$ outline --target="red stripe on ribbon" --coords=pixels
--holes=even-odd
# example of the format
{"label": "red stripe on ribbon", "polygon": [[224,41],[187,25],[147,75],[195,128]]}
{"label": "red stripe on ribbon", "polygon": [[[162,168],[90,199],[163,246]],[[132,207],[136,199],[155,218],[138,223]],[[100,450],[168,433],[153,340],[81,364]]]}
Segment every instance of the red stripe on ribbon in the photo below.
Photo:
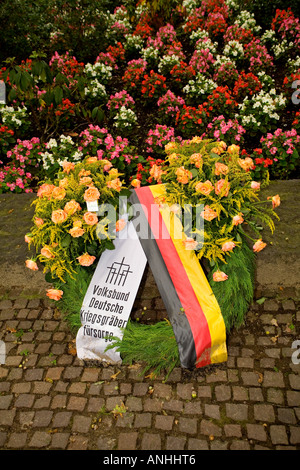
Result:
{"label": "red stripe on ribbon", "polygon": [[140,202],[147,210],[145,214],[154,236],[157,244],[173,283],[191,328],[194,340],[197,359],[197,367],[202,367],[211,363],[210,356],[211,338],[208,323],[191,284],[187,273],[181,261],[169,232],[159,211],[158,205],[156,204],[152,193],[149,187],[134,189]]}

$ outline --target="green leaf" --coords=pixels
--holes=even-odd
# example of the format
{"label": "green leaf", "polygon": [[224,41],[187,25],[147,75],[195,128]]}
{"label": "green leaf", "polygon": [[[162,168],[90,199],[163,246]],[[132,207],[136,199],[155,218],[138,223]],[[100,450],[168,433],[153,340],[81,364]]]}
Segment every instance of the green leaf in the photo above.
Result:
{"label": "green leaf", "polygon": [[57,86],[54,89],[54,98],[57,105],[58,105],[62,102],[63,96],[63,91],[61,87]]}
{"label": "green leaf", "polygon": [[259,299],[255,302],[258,303],[260,305],[264,303],[266,299],[267,298],[263,297]]}
{"label": "green leaf", "polygon": [[63,239],[61,243],[61,247],[66,248],[70,245],[72,238],[70,234],[67,234]]}

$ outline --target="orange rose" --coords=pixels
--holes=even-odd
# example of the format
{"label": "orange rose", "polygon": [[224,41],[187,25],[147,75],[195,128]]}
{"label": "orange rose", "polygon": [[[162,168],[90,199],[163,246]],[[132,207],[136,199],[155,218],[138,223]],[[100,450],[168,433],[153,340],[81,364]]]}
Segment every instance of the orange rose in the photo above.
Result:
{"label": "orange rose", "polygon": [[220,179],[215,185],[215,192],[218,196],[219,195],[226,197],[228,196],[230,187],[230,183],[227,181],[223,179]]}
{"label": "orange rose", "polygon": [[84,197],[85,201],[90,202],[94,201],[100,198],[100,194],[97,188],[92,186],[85,190]]}
{"label": "orange rose", "polygon": [[26,267],[32,270],[37,271],[38,269],[37,263],[34,260],[30,259],[28,260],[26,260],[25,263]]}
{"label": "orange rose", "polygon": [[191,178],[192,180],[192,173],[188,170],[187,170],[182,166],[178,168],[177,169],[175,173],[177,177],[177,180],[179,183],[186,184],[188,183]]}
{"label": "orange rose", "polygon": [[26,234],[24,238],[24,239],[26,243],[31,243],[32,241],[32,237],[30,237],[30,236]]}
{"label": "orange rose", "polygon": [[211,149],[210,152],[220,155],[222,152],[222,148],[215,147]]}
{"label": "orange rose", "polygon": [[161,167],[155,164],[154,164],[150,170],[150,176],[154,178],[158,183],[161,183],[161,178],[165,173],[161,168]]}
{"label": "orange rose", "polygon": [[243,223],[244,221],[243,216],[242,218],[243,214],[241,213],[239,213],[239,214],[233,217],[233,225],[237,226],[238,225]]}
{"label": "orange rose", "polygon": [[44,224],[44,220],[40,218],[36,217],[35,218],[34,222],[36,226],[42,226]]}
{"label": "orange rose", "polygon": [[78,174],[79,179],[80,178],[85,176],[89,176],[91,174],[90,170],[85,170],[83,167],[83,170],[82,168]]}
{"label": "orange rose", "polygon": [[86,163],[90,164],[98,162],[98,158],[96,157],[89,157],[86,159]]}
{"label": "orange rose", "polygon": [[73,199],[66,203],[64,210],[68,215],[73,215],[76,211],[81,210],[81,206]]}
{"label": "orange rose", "polygon": [[60,209],[56,210],[54,210],[51,217],[52,221],[56,224],[58,223],[62,223],[67,219],[68,215],[64,210]]}
{"label": "orange rose", "polygon": [[227,146],[227,144],[223,141],[219,141],[218,144],[219,148],[220,146],[222,150],[226,150]]}
{"label": "orange rose", "polygon": [[195,187],[196,192],[198,192],[204,195],[209,195],[210,193],[214,188],[214,187],[210,181],[208,179],[206,182],[202,183],[203,182],[198,182]]}
{"label": "orange rose", "polygon": [[122,184],[122,183],[119,178],[116,178],[112,180],[107,182],[107,187],[114,190],[119,192],[121,190]]}
{"label": "orange rose", "polygon": [[74,238],[77,238],[83,235],[85,231],[85,230],[80,227],[76,226],[75,226],[69,230],[70,235]]}
{"label": "orange rose", "polygon": [[125,227],[127,222],[123,219],[119,219],[116,223],[116,232],[122,231]]}
{"label": "orange rose", "polygon": [[174,142],[169,142],[169,143],[165,145],[165,152],[167,153],[171,151],[176,148],[177,148],[177,144]]}
{"label": "orange rose", "polygon": [[141,181],[138,179],[134,179],[131,181],[131,185],[135,188],[139,188],[141,185]]}
{"label": "orange rose", "polygon": [[225,241],[222,245],[222,251],[226,252],[228,251],[232,251],[235,246],[236,246],[234,242],[230,241],[226,242]]}
{"label": "orange rose", "polygon": [[108,171],[108,172],[110,176],[117,177],[119,173],[117,169],[115,168],[113,168]]}
{"label": "orange rose", "polygon": [[258,239],[260,240],[257,240],[255,244],[253,246],[253,251],[255,252],[259,252],[265,248],[267,244],[263,242],[262,243],[262,239]]}
{"label": "orange rose", "polygon": [[96,225],[98,222],[98,218],[96,214],[92,212],[86,212],[83,216],[83,218],[86,224],[89,225]]}
{"label": "orange rose", "polygon": [[37,194],[38,197],[46,197],[50,198],[52,194],[52,192],[55,187],[55,185],[51,184],[45,184],[47,183],[43,184],[39,187]]}
{"label": "orange rose", "polygon": [[220,162],[216,162],[215,165],[215,175],[219,175],[221,174],[225,175],[228,174],[229,170],[228,166]]}
{"label": "orange rose", "polygon": [[239,153],[240,147],[234,144],[230,145],[227,149],[227,151],[229,154],[238,153]]}
{"label": "orange rose", "polygon": [[81,266],[89,266],[93,263],[96,258],[95,256],[92,256],[87,253],[85,253],[77,258],[78,261]]}
{"label": "orange rose", "polygon": [[72,162],[64,161],[62,164],[63,168],[63,172],[69,174],[70,172],[70,171],[74,170],[75,166],[76,165]]}
{"label": "orange rose", "polygon": [[168,156],[169,163],[170,162],[174,161],[172,160],[176,160],[178,159],[178,155],[177,154],[173,152],[173,153]]}
{"label": "orange rose", "polygon": [[103,164],[104,162],[103,171],[109,171],[111,169],[112,165],[112,163],[108,160],[102,160]]}
{"label": "orange rose", "polygon": [[272,199],[272,205],[273,209],[279,206],[281,202],[280,199],[279,195],[278,194],[274,196],[271,198],[272,197],[268,197],[268,199]]}
{"label": "orange rose", "polygon": [[57,301],[61,299],[63,295],[63,291],[62,290],[54,289],[47,289],[47,291],[46,295],[51,299]]}
{"label": "orange rose", "polygon": [[258,190],[260,189],[260,183],[255,181],[252,181],[251,184],[251,189]]}
{"label": "orange rose", "polygon": [[217,212],[212,209],[207,205],[204,207],[204,211],[201,212],[201,215],[206,221],[210,221],[217,217]]}
{"label": "orange rose", "polygon": [[191,155],[190,160],[191,163],[195,164],[196,168],[201,168],[203,163],[203,161],[202,157],[200,153],[195,153]]}
{"label": "orange rose", "polygon": [[249,157],[244,158],[246,159],[238,159],[238,163],[241,167],[243,169],[246,171],[250,170],[253,166],[254,165],[253,160]]}
{"label": "orange rose", "polygon": [[53,189],[52,196],[54,199],[61,200],[65,198],[66,192],[64,188],[62,187],[56,187]]}
{"label": "orange rose", "polygon": [[54,256],[50,249],[46,244],[41,250],[41,252],[42,256],[43,256],[49,259],[54,257]]}
{"label": "orange rose", "polygon": [[79,183],[81,185],[90,185],[92,182],[92,178],[88,176],[87,176],[80,178]]}
{"label": "orange rose", "polygon": [[182,241],[186,250],[195,250],[198,245],[198,242],[192,238],[187,237],[186,239]]}
{"label": "orange rose", "polygon": [[59,181],[59,186],[65,188],[67,188],[68,184],[69,184],[69,182],[67,178],[64,178]]}
{"label": "orange rose", "polygon": [[196,143],[201,143],[202,139],[200,136],[194,136],[191,141],[191,142]]}
{"label": "orange rose", "polygon": [[213,279],[215,282],[219,282],[224,281],[228,279],[228,276],[223,272],[219,270],[217,270],[217,271],[213,273]]}

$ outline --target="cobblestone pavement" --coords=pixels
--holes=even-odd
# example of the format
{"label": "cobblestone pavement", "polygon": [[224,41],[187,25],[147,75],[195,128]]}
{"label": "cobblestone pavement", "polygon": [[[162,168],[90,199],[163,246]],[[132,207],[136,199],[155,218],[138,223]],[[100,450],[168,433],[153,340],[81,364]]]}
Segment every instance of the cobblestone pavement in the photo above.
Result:
{"label": "cobblestone pavement", "polygon": [[133,450],[217,450],[300,449],[300,365],[295,363],[300,361],[300,345],[295,349],[300,323],[300,311],[292,299],[280,302],[267,298],[263,304],[254,303],[247,316],[245,325],[231,334],[228,340],[228,362],[191,372],[177,367],[168,378],[145,376],[140,365],[105,367],[85,364],[74,355],[74,338],[57,311],[41,298],[24,298],[21,293],[15,293],[0,301],[0,337],[6,347],[6,363],[0,366],[0,449]]}
{"label": "cobblestone pavement", "polygon": [[[228,359],[226,363],[192,371],[176,368],[168,378],[145,375],[141,365],[113,367],[96,366],[79,361],[74,350],[74,337],[56,309],[45,298],[46,285],[42,271],[32,273],[23,266],[28,254],[24,242],[24,233],[29,230],[33,211],[31,207],[32,195],[0,195],[0,213],[2,222],[0,235],[0,449],[127,450],[217,450],[300,449],[300,354],[300,343],[299,224],[300,180],[284,182],[271,183],[266,196],[279,193],[282,203],[278,210],[280,220],[273,236],[266,240],[270,244],[258,256],[255,301],[249,310],[243,327],[228,334]],[[3,358],[3,346],[6,350],[5,364]]]}

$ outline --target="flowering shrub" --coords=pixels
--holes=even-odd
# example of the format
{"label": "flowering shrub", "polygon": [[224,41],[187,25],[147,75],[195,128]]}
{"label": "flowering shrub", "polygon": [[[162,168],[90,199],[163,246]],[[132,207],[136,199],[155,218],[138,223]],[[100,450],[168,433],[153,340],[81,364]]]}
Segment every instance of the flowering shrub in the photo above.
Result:
{"label": "flowering shrub", "polygon": [[179,96],[175,96],[175,94],[170,90],[168,90],[165,95],[159,98],[157,104],[159,108],[159,113],[161,121],[167,124],[175,119],[177,114],[185,103],[184,99]]}
{"label": "flowering shrub", "polygon": [[174,128],[163,125],[156,125],[155,129],[150,129],[147,135],[146,143],[148,146],[146,150],[148,153],[152,153],[159,154],[164,153],[164,146],[169,142],[181,141],[181,137],[176,137]]}
{"label": "flowering shrub", "polygon": [[137,85],[140,85],[144,75],[147,65],[146,60],[142,59],[134,59],[128,63],[124,74],[122,78],[124,85],[126,89],[133,93],[134,93],[136,89],[138,92],[141,88]]}
{"label": "flowering shrub", "polygon": [[200,134],[203,133],[210,115],[202,105],[200,105],[197,107],[184,105],[181,111],[177,113],[176,120],[176,131],[184,138],[189,138],[196,134]]}
{"label": "flowering shrub", "polygon": [[300,136],[295,129],[288,131],[284,131],[279,128],[273,133],[267,133],[266,137],[262,137],[260,141],[264,158],[268,158],[277,163],[270,168],[270,174],[276,178],[285,178],[292,173],[296,174],[296,170],[299,169],[299,156],[297,148],[299,148]]}
{"label": "flowering shrub", "polygon": [[189,65],[194,68],[195,71],[198,72],[202,73],[206,73],[210,72],[215,61],[215,60],[212,54],[208,48],[206,49],[196,49],[193,54],[190,60]]}
{"label": "flowering shrub", "polygon": [[172,69],[170,72],[173,81],[175,86],[181,90],[186,83],[196,75],[196,71],[193,66],[189,65],[183,61],[181,61],[180,64],[176,64]]}
{"label": "flowering shrub", "polygon": [[98,126],[91,125],[80,133],[78,149],[85,156],[95,156],[100,160],[104,159],[110,161],[119,171],[130,173],[132,164],[134,168],[136,163],[141,157],[136,153],[136,149],[132,146],[131,147],[127,138],[122,138],[121,136],[113,137],[106,128],[101,128]]}
{"label": "flowering shrub", "polygon": [[93,65],[89,63],[86,64],[84,68],[84,72],[87,78],[91,80],[96,79],[103,85],[107,85],[111,79],[112,75],[113,67],[104,63],[100,61],[96,61]]}
{"label": "flowering shrub", "polygon": [[11,145],[15,143],[14,132],[13,130],[8,128],[8,126],[2,125],[0,127],[0,156],[6,154],[6,153]]}
{"label": "flowering shrub", "polygon": [[257,76],[251,73],[251,72],[247,74],[243,71],[242,71],[235,82],[233,90],[233,94],[238,102],[243,101],[248,95],[251,96],[257,93],[262,89],[262,85]]}
{"label": "flowering shrub", "polygon": [[267,48],[263,45],[259,39],[253,39],[252,41],[244,46],[244,54],[249,64],[249,71],[255,74],[263,68],[267,71],[273,67],[273,57],[268,53]]}
{"label": "flowering shrub", "polygon": [[43,148],[39,138],[33,138],[29,140],[22,140],[18,139],[16,144],[12,150],[7,151],[7,157],[11,163],[14,167],[18,168],[18,167],[36,175],[39,166],[40,156]]}
{"label": "flowering shrub", "polygon": [[1,167],[0,174],[0,193],[11,192],[19,193],[24,192],[28,193],[33,191],[31,187],[32,176],[30,172],[25,172],[24,168],[18,167],[14,165],[5,165]]}
{"label": "flowering shrub", "polygon": [[71,136],[67,136],[62,134],[58,139],[51,139],[45,143],[45,148],[40,154],[40,160],[39,165],[42,166],[45,171],[45,175],[48,177],[52,177],[58,170],[62,168],[65,161],[72,162],[76,163],[82,159],[83,153],[79,151],[76,145]]}
{"label": "flowering shrub", "polygon": [[216,82],[199,72],[198,72],[194,80],[189,80],[187,85],[183,88],[183,92],[184,92],[186,96],[186,100],[188,104],[197,104],[204,100],[202,98],[207,98],[213,91],[218,86]]}
{"label": "flowering shrub", "polygon": [[272,22],[271,26],[272,30],[281,36],[281,39],[286,40],[288,42],[292,41],[294,45],[299,51],[300,45],[300,28],[299,17],[297,19],[289,7],[287,10],[281,10],[277,9],[276,14]]}
{"label": "flowering shrub", "polygon": [[143,100],[156,100],[163,95],[164,91],[167,87],[165,81],[166,83],[166,77],[155,72],[151,69],[149,76],[147,73],[143,78],[141,91]]}
{"label": "flowering shrub", "polygon": [[234,98],[232,93],[228,86],[219,86],[214,89],[212,93],[207,97],[207,101],[204,104],[209,112],[216,115],[216,113],[220,114],[220,113],[227,117],[233,117],[235,111],[238,104]]}
{"label": "flowering shrub", "polygon": [[268,131],[268,126],[274,127],[280,118],[279,112],[285,107],[286,100],[283,95],[284,94],[277,95],[275,89],[271,89],[269,93],[262,90],[250,98],[246,97],[243,102],[239,104],[239,114],[241,123],[250,133],[254,133],[258,130],[260,130],[264,133]]}
{"label": "flowering shrub", "polygon": [[212,122],[207,125],[207,129],[203,137],[210,138],[219,141],[224,141],[227,145],[232,144],[242,144],[244,140],[244,135],[246,131],[239,123],[237,119],[235,119],[226,121],[223,115],[213,118]]}
{"label": "flowering shrub", "polygon": [[235,63],[230,61],[227,61],[218,66],[215,71],[213,77],[214,82],[219,83],[226,83],[229,88],[231,89],[234,85],[239,76],[239,74]]}
{"label": "flowering shrub", "polygon": [[110,113],[111,116],[115,116],[118,112],[119,110],[122,106],[127,108],[134,109],[135,103],[134,99],[128,94],[126,90],[121,90],[123,91],[118,92],[113,95],[111,95],[107,104],[107,108],[109,109]]}
{"label": "flowering shrub", "polygon": [[17,131],[19,136],[25,136],[30,127],[30,122],[26,106],[15,108],[12,106],[0,105],[0,119],[5,126],[15,132]]}

